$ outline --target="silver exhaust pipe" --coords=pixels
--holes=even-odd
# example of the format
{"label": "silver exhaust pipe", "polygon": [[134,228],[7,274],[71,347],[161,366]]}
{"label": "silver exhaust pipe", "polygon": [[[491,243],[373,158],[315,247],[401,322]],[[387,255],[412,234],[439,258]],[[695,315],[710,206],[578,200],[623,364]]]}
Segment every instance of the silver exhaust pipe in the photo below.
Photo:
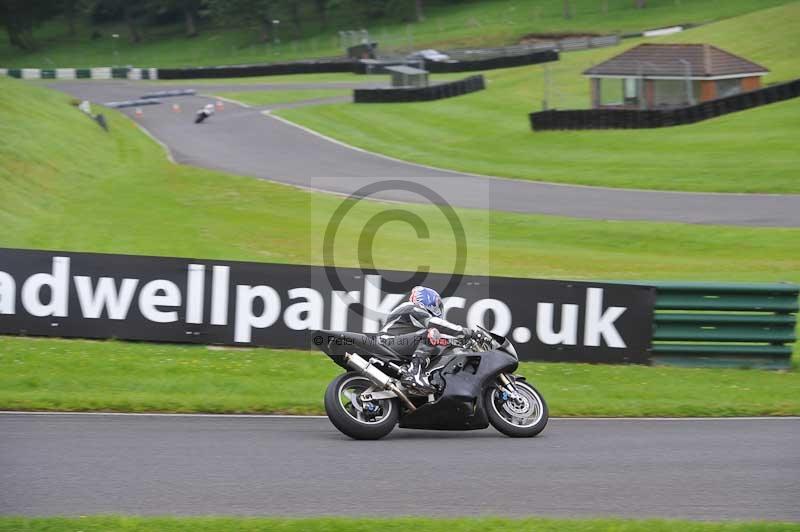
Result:
{"label": "silver exhaust pipe", "polygon": [[377,385],[394,393],[401,399],[412,412],[416,410],[415,406],[401,390],[397,386],[391,377],[373,365],[362,357],[355,353],[349,353],[345,352],[344,359],[348,365],[362,374]]}

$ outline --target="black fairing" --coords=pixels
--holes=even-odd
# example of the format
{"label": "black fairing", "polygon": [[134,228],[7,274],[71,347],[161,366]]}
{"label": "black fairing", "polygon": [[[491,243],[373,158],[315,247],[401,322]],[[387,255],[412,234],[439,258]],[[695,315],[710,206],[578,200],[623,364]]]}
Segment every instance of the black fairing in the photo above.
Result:
{"label": "black fairing", "polygon": [[[433,402],[423,402],[424,398],[412,397],[413,402],[419,403],[415,412],[404,411],[400,416],[399,427],[435,430],[463,430],[482,429],[488,427],[489,423],[483,402],[484,391],[500,373],[512,373],[519,367],[516,356],[502,350],[481,352],[463,351],[452,348],[447,348],[430,360],[429,368],[442,367],[441,371],[433,373],[431,381],[443,388],[443,393]],[[377,335],[335,331],[319,330],[314,333],[314,344],[329,356],[334,362],[348,371],[353,371],[344,361],[345,352],[354,352],[367,359],[374,357],[386,362],[405,363],[409,359],[377,341]],[[502,337],[498,337],[501,346],[507,340]]]}
{"label": "black fairing", "polygon": [[430,367],[445,365],[438,376],[444,385],[444,391],[434,402],[421,405],[413,412],[403,414],[400,419],[399,427],[435,430],[463,430],[482,429],[488,427],[489,423],[483,402],[483,392],[495,379],[499,373],[514,373],[519,362],[512,356],[502,351],[489,351],[477,353],[470,352],[456,353],[451,352],[433,360]]}

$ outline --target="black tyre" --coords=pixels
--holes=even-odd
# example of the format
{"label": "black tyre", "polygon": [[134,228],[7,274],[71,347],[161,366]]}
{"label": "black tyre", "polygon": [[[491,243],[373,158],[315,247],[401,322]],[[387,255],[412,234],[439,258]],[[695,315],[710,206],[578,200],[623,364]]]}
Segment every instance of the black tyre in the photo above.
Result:
{"label": "black tyre", "polygon": [[549,418],[549,412],[546,402],[542,396],[533,386],[522,380],[516,380],[514,383],[519,397],[513,398],[493,385],[487,389],[484,396],[485,406],[490,423],[500,432],[511,437],[533,437],[540,433],[545,427]]}
{"label": "black tyre", "polygon": [[396,398],[376,400],[365,404],[360,400],[359,395],[374,386],[370,380],[356,372],[349,372],[339,376],[330,383],[326,391],[324,400],[325,408],[328,418],[335,427],[344,434],[354,439],[361,440],[374,440],[382,438],[391,432],[399,420],[399,405]]}

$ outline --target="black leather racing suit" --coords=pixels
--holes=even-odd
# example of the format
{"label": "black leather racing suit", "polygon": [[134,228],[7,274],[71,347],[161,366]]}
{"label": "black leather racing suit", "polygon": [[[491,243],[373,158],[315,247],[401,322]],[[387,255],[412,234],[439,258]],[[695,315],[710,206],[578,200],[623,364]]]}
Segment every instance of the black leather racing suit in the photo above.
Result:
{"label": "black leather racing suit", "polygon": [[430,332],[433,328],[443,335],[462,339],[472,333],[469,329],[449,322],[441,318],[433,316],[430,312],[410,302],[405,302],[396,307],[387,317],[386,323],[379,333],[379,338],[382,343],[402,355],[411,357],[410,372],[418,374],[428,365],[430,356],[439,348],[432,340]]}

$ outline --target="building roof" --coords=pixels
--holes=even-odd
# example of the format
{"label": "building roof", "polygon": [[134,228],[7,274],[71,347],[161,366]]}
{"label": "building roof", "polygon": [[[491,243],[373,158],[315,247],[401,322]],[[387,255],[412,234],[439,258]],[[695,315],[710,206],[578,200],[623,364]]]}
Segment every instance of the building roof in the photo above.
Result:
{"label": "building roof", "polygon": [[686,78],[687,68],[685,61],[690,64],[692,78],[734,77],[745,74],[763,75],[769,72],[767,68],[714,46],[706,44],[641,44],[587,70],[582,73],[588,76],[679,77]]}

